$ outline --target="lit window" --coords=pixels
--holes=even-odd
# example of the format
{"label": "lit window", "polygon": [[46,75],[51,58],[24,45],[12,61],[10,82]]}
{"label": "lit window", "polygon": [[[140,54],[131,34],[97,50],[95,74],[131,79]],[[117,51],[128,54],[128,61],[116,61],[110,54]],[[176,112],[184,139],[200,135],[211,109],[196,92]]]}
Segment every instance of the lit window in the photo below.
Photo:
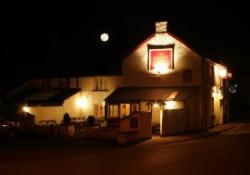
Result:
{"label": "lit window", "polygon": [[96,78],[95,83],[95,89],[93,90],[98,91],[106,91],[107,89],[107,83],[105,78]]}
{"label": "lit window", "polygon": [[109,108],[109,117],[118,117],[118,105],[110,105]]}
{"label": "lit window", "polygon": [[94,115],[98,117],[103,117],[104,115],[104,106],[103,106],[99,104],[94,104]]}

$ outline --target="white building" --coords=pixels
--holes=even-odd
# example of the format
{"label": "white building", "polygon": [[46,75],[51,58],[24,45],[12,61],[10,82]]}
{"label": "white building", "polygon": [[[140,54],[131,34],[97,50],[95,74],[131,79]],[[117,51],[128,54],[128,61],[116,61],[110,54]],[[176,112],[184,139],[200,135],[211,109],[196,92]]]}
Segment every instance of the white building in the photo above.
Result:
{"label": "white building", "polygon": [[[151,113],[152,117],[152,124],[160,124],[162,135],[185,132],[185,131],[202,129],[211,127],[217,124],[222,124],[228,118],[228,101],[225,89],[227,85],[227,81],[228,75],[226,67],[201,56],[167,31],[167,22],[158,22],[156,25],[156,32],[134,49],[128,57],[123,60],[122,67],[122,75],[106,76],[95,76],[59,79],[42,79],[32,80],[25,86],[34,91],[26,95],[22,104],[26,106],[25,110],[35,115],[35,120],[37,124],[42,120],[54,120],[58,123],[61,123],[65,111],[74,117],[87,117],[91,115],[102,118],[104,117],[108,118],[115,117],[121,118],[129,115],[134,111],[142,111]],[[39,91],[34,90],[39,87]]]}

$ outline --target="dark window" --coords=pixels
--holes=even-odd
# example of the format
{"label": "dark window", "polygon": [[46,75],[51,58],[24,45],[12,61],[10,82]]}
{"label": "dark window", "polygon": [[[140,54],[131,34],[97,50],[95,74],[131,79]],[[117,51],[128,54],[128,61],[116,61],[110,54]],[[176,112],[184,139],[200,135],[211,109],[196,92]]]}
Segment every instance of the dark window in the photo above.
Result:
{"label": "dark window", "polygon": [[64,88],[69,88],[70,84],[70,79],[68,78],[60,78],[62,79],[58,79],[57,82],[57,87]]}
{"label": "dark window", "polygon": [[45,88],[50,88],[51,86],[51,80],[49,79],[42,79],[41,84],[42,87]]}
{"label": "dark window", "polygon": [[192,71],[189,69],[185,70],[183,70],[183,83],[191,83],[192,81]]}

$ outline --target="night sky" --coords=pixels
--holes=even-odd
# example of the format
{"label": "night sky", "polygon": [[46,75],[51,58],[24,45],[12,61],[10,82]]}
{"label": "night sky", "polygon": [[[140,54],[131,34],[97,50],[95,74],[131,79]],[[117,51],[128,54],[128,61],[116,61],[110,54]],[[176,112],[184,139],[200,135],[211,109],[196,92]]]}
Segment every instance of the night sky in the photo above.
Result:
{"label": "night sky", "polygon": [[[1,78],[22,78],[45,77],[72,76],[94,74],[109,74],[120,73],[121,60],[138,44],[151,35],[154,31],[154,21],[168,20],[168,31],[184,41],[194,49],[204,56],[228,65],[236,75],[245,74],[250,74],[249,64],[250,38],[249,16],[248,4],[239,1],[235,2],[220,3],[215,1],[188,2],[160,1],[138,1],[113,0],[108,2],[84,1],[80,4],[65,4],[61,3],[55,4],[4,4],[1,8],[1,56]],[[107,43],[103,43],[99,40],[99,36],[102,32],[106,32],[110,34],[110,39]]]}

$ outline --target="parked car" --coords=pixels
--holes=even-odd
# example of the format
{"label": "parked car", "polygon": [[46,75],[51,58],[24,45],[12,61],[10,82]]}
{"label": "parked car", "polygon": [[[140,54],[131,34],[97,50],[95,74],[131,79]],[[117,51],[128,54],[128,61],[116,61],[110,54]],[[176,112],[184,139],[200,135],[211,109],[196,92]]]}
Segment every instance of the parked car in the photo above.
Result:
{"label": "parked car", "polygon": [[0,137],[4,137],[11,138],[16,137],[19,131],[19,122],[14,121],[10,121],[4,120],[0,115]]}

